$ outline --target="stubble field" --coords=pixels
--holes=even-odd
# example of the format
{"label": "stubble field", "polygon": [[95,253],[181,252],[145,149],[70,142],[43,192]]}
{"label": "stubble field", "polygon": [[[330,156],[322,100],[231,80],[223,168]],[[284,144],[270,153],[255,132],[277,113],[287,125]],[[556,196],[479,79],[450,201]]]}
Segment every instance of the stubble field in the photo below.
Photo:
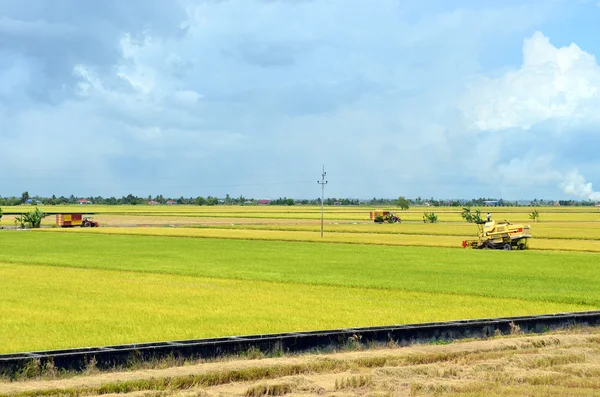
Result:
{"label": "stubble field", "polygon": [[[320,208],[246,207],[89,207],[85,207],[103,226],[97,229],[52,229],[52,217],[47,218],[43,229],[32,231],[0,230],[0,278],[3,287],[0,296],[0,334],[12,337],[0,339],[1,353],[109,344],[406,323],[597,309],[600,305],[600,212],[595,208],[540,208],[541,222],[528,221],[529,208],[508,208],[494,214],[494,218],[532,224],[531,250],[522,252],[478,251],[459,249],[462,240],[476,235],[476,226],[462,222],[457,208],[437,209],[439,224],[420,223],[422,211],[399,212],[404,223],[376,225],[368,220],[369,208],[327,208],[324,238],[320,237]],[[79,212],[80,206],[44,208],[48,211]],[[11,218],[5,215],[0,226],[11,226]]]}

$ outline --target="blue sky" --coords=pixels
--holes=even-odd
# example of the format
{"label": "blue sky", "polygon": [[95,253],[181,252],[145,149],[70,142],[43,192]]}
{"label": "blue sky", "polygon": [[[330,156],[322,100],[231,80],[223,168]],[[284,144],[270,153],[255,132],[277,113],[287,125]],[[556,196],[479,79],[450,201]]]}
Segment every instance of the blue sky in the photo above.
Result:
{"label": "blue sky", "polygon": [[279,197],[318,198],[321,167],[325,165],[329,182],[325,194],[330,197],[426,197],[447,198],[502,197],[506,199],[565,198],[600,200],[600,161],[596,151],[600,144],[600,27],[600,2],[580,0],[466,1],[251,0],[175,1],[143,0],[90,2],[75,0],[0,0],[0,195],[19,195],[23,191],[43,195],[138,195]]}

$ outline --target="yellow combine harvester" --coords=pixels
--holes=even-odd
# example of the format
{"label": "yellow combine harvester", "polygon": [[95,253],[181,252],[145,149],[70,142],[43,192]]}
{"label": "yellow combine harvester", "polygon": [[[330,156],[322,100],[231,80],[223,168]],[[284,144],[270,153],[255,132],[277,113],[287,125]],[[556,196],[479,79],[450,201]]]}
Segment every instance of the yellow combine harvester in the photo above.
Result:
{"label": "yellow combine harvester", "polygon": [[509,250],[516,249],[523,250],[528,248],[528,239],[531,238],[530,226],[513,224],[507,221],[502,222],[488,221],[488,222],[478,222],[479,235],[477,240],[465,240],[462,244],[463,248],[470,247],[474,249],[498,249]]}

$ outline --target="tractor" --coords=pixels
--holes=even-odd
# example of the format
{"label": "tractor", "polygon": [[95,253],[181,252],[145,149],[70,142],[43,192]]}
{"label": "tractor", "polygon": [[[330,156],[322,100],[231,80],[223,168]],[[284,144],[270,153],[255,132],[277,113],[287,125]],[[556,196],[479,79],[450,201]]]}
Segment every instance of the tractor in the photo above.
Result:
{"label": "tractor", "polygon": [[393,212],[387,211],[373,211],[371,212],[370,213],[370,219],[374,221],[376,223],[401,223],[402,221],[400,217],[396,216]]}
{"label": "tractor", "polygon": [[99,222],[95,221],[89,216],[85,216],[82,214],[56,214],[56,225],[64,228],[77,226],[86,227],[99,227]]}
{"label": "tractor", "polygon": [[509,221],[497,222],[491,220],[486,222],[486,221],[477,222],[479,231],[477,240],[466,240],[462,242],[463,249],[469,247],[475,249],[496,249],[511,250],[513,249],[524,250],[528,248],[528,239],[532,237],[529,226],[513,224]]}
{"label": "tractor", "polygon": [[90,217],[84,217],[82,221],[81,227],[97,227],[99,226],[99,222],[95,221]]}

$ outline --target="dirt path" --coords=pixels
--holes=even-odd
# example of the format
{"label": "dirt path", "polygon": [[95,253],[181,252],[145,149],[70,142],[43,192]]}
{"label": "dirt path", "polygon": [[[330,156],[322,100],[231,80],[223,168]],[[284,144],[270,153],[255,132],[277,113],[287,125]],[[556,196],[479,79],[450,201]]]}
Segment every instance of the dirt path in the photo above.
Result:
{"label": "dirt path", "polygon": [[400,348],[395,347],[327,354],[255,359],[239,359],[168,368],[105,373],[60,379],[33,380],[13,382],[0,382],[0,395],[121,395],[125,392],[132,396],[251,396],[274,395],[303,396],[312,395],[330,396],[361,395],[377,396],[448,395],[467,393],[471,395],[561,395],[600,396],[600,329],[581,329],[566,333],[498,338],[485,341],[456,342],[448,345],[422,345]]}

